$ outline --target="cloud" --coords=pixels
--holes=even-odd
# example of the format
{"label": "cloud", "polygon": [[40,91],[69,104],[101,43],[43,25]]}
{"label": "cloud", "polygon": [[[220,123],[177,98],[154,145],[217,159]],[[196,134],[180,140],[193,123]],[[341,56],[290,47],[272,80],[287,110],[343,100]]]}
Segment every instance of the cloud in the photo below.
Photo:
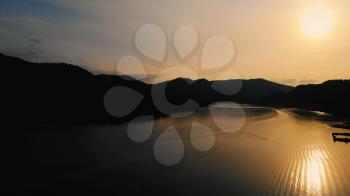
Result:
{"label": "cloud", "polygon": [[290,85],[294,86],[304,84],[314,84],[318,83],[318,80],[314,79],[300,79],[291,78],[287,79],[273,80],[275,81],[282,84]]}
{"label": "cloud", "polygon": [[283,84],[290,85],[295,85],[297,83],[297,79],[281,79],[279,82]]}
{"label": "cloud", "polygon": [[38,39],[28,39],[28,44],[20,46],[14,47],[10,47],[6,49],[2,49],[1,53],[2,52],[8,55],[19,57],[29,61],[36,62],[61,62],[61,60],[66,58],[50,52],[51,51],[47,51],[40,45],[41,41]]}
{"label": "cloud", "polygon": [[37,38],[31,38],[29,39],[28,40],[28,41],[34,44],[40,44],[41,40]]}
{"label": "cloud", "polygon": [[[99,26],[104,24],[97,21],[91,21],[75,16],[68,19],[64,18],[60,19],[56,19],[49,16],[45,17],[45,14],[40,15],[29,13],[22,13],[18,14],[10,14],[6,15],[0,14],[0,41],[1,39],[0,51],[5,53],[23,58],[28,60],[41,61],[56,60],[60,62],[65,62],[74,64],[81,63],[83,58],[86,66],[93,69],[108,70],[108,65],[113,65],[119,57],[114,54],[122,53],[126,47],[124,43],[127,39],[118,35],[115,27],[110,31],[106,28]],[[101,67],[98,65],[106,65]],[[38,46],[33,47],[35,44]]]}
{"label": "cloud", "polygon": [[[294,24],[295,17],[294,13],[300,5],[294,1],[287,1],[267,0],[263,2],[256,0],[235,1],[227,0],[195,0],[191,1],[183,0],[173,1],[155,0],[141,1],[119,0],[100,0],[6,0],[1,3],[0,10],[0,52],[8,51],[17,52],[22,57],[40,60],[61,58],[56,61],[78,64],[84,63],[85,68],[107,72],[114,70],[115,63],[123,56],[136,54],[133,44],[133,36],[138,27],[146,23],[158,24],[167,32],[169,42],[171,42],[174,31],[183,25],[189,25],[195,28],[200,34],[200,45],[212,35],[221,34],[227,35],[235,41],[239,50],[239,57],[236,67],[242,70],[242,76],[251,77],[261,76],[262,72],[264,77],[278,77],[288,69],[291,74],[285,77],[292,77],[308,78],[310,71],[317,67],[325,67],[319,81],[330,77],[329,73],[333,73],[332,77],[336,78],[349,71],[349,59],[346,53],[349,49],[348,38],[346,28],[350,23],[345,20],[340,24],[345,29],[339,33],[348,39],[337,38],[338,42],[331,45],[325,49],[317,49],[310,47],[294,39],[294,26],[285,24]],[[283,83],[295,84],[299,82],[287,79]],[[179,62],[169,55],[169,62]],[[38,44],[37,48],[31,49],[29,44]],[[344,17],[348,15],[345,5],[344,10]],[[327,53],[320,58],[319,52]],[[349,2],[344,0],[336,0],[341,6],[340,1]],[[261,64],[269,65],[262,69]],[[328,66],[337,62],[337,66]],[[311,62],[316,66],[311,66]]]}
{"label": "cloud", "polygon": [[299,81],[299,84],[316,84],[318,81],[319,80],[313,79],[303,79]]}

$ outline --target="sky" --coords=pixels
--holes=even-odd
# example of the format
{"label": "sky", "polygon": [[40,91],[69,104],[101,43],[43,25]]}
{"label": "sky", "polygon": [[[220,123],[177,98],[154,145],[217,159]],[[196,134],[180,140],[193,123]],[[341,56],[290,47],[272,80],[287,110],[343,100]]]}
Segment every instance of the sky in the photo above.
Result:
{"label": "sky", "polygon": [[[140,56],[134,45],[134,36],[139,27],[145,24],[155,24],[161,27],[167,35],[167,41],[171,44],[171,37],[178,28],[187,25],[198,31],[199,38],[198,52],[186,64],[198,64],[201,46],[211,37],[217,35],[224,35],[235,42],[237,55],[229,72],[244,79],[255,78],[263,78],[290,85],[296,85],[306,83],[318,83],[331,79],[350,79],[350,11],[350,1],[346,0],[218,0],[179,0],[175,1],[165,0],[63,0],[0,0],[0,52],[5,54],[19,57],[36,62],[65,62],[79,65],[95,73],[114,73],[119,60],[125,56]],[[316,6],[322,6],[332,13],[332,27],[329,33],[321,39],[312,39],[304,34],[301,28],[301,18],[307,10]],[[180,63],[175,55],[169,54],[166,64],[176,65]],[[208,79],[219,79],[209,74],[199,75]],[[158,70],[147,70],[150,76],[158,74]],[[168,53],[175,52],[169,49]]]}

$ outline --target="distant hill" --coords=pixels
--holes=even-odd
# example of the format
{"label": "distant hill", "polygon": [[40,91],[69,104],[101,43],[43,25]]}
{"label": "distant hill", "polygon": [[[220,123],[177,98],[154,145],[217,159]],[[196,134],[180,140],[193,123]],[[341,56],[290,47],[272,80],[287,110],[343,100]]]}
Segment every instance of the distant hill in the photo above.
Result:
{"label": "distant hill", "polygon": [[316,84],[302,85],[298,86],[288,93],[275,93],[268,96],[264,99],[263,103],[277,104],[279,105],[292,107],[301,108],[309,110],[316,110],[325,112],[333,114],[341,117],[345,117],[350,118],[350,80],[330,80],[320,84]]}
{"label": "distant hill", "polygon": [[[184,102],[189,99],[197,101],[201,106],[205,106],[215,102],[222,101],[234,101],[244,103],[257,103],[263,98],[273,93],[286,93],[291,91],[294,88],[289,86],[279,84],[262,79],[238,80],[231,80],[209,81],[205,79],[201,79],[193,81],[189,79],[179,78],[171,81],[166,81],[167,87],[167,93],[168,99],[176,103],[180,104]],[[162,83],[163,85],[166,83]]]}
{"label": "distant hill", "polygon": [[[274,104],[308,108],[318,108],[333,112],[339,113],[339,105],[346,104],[346,100],[349,96],[349,81],[330,81],[320,85],[299,86],[295,88],[261,79],[210,81],[203,79],[193,81],[189,79],[179,78],[170,81],[152,85],[130,78],[113,75],[94,75],[78,66],[61,63],[33,63],[0,54],[0,64],[3,69],[2,74],[2,92],[4,108],[3,113],[10,121],[73,123],[98,123],[121,122],[132,119],[137,116],[151,114],[155,116],[161,116],[165,115],[154,106],[151,94],[153,89],[164,87],[167,100],[173,104],[182,104],[191,99],[201,106],[205,106],[219,101],[233,101],[241,103]],[[126,117],[116,118],[108,114],[104,107],[103,101],[106,92],[114,86],[124,86],[134,90],[145,97],[136,110]],[[168,109],[170,113],[179,111]]]}

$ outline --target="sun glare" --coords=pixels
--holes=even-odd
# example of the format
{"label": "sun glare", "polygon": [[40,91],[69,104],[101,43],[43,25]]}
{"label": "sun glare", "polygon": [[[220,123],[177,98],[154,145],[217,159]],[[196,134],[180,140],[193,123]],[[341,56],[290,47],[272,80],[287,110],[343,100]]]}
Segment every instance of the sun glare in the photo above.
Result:
{"label": "sun glare", "polygon": [[302,29],[305,35],[310,38],[313,39],[319,39],[324,37],[332,30],[333,22],[333,18],[332,13],[328,10],[324,8],[319,7],[315,7],[315,8],[310,9],[305,12],[302,18]]}

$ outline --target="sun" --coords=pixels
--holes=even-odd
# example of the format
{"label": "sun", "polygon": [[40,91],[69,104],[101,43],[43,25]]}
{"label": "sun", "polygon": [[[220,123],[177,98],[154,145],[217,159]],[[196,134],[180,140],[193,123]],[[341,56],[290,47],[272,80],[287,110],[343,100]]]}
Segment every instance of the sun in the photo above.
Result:
{"label": "sun", "polygon": [[308,37],[312,39],[318,39],[323,38],[330,33],[333,27],[333,17],[331,12],[327,9],[320,7],[315,7],[310,9],[305,12],[302,18],[302,30],[304,34]]}

